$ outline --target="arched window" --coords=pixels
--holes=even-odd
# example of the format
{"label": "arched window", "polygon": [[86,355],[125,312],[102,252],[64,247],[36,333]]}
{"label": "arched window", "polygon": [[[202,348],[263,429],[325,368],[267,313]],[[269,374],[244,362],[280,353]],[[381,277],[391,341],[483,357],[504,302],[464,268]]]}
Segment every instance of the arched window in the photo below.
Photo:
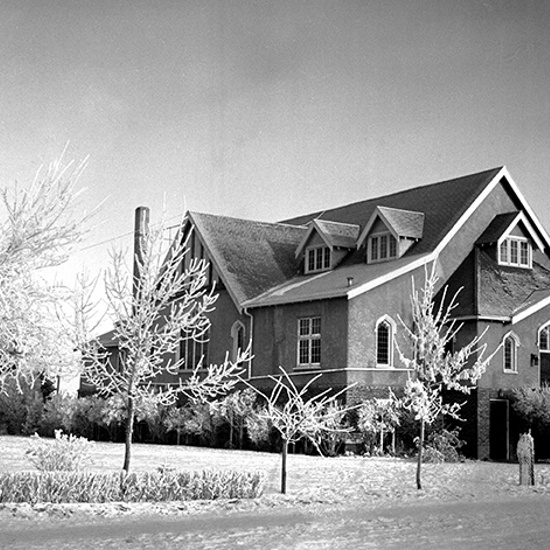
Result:
{"label": "arched window", "polygon": [[232,326],[231,330],[232,344],[232,360],[236,361],[239,353],[245,350],[245,328],[242,322],[236,321]]}
{"label": "arched window", "polygon": [[395,330],[395,323],[389,316],[385,316],[377,321],[376,328],[376,361],[378,366],[393,366],[393,353]]}
{"label": "arched window", "polygon": [[510,373],[517,373],[517,349],[520,344],[519,339],[515,334],[511,332],[506,335],[503,340],[503,371]]}
{"label": "arched window", "polygon": [[540,351],[549,352],[550,350],[550,322],[540,328],[538,334],[538,345]]}

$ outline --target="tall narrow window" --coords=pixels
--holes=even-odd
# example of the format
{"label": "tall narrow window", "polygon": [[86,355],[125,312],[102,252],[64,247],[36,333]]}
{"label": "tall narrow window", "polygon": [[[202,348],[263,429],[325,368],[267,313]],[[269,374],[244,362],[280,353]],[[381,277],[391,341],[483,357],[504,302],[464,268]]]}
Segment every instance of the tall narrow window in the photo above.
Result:
{"label": "tall narrow window", "polygon": [[548,324],[539,330],[539,349],[542,351],[550,351],[550,324]]}
{"label": "tall narrow window", "polygon": [[312,318],[303,318],[298,320],[298,360],[297,362],[299,367],[316,367],[320,366],[321,360],[321,317],[314,317]]}
{"label": "tall narrow window", "polygon": [[383,319],[379,320],[376,326],[376,363],[380,366],[393,366],[393,353],[395,326],[390,317],[384,317]]}
{"label": "tall narrow window", "polygon": [[509,334],[504,338],[503,345],[503,368],[505,372],[510,372],[517,373],[517,353],[518,341],[517,337],[513,334]]}
{"label": "tall narrow window", "polygon": [[180,360],[182,360],[180,370],[193,370],[197,368],[204,368],[208,365],[209,345],[209,336],[210,332],[208,329],[204,334],[194,337],[188,334],[182,333],[182,339],[180,340],[179,353]]}
{"label": "tall narrow window", "polygon": [[235,361],[237,360],[239,353],[243,352],[245,348],[245,327],[240,321],[236,321],[233,325],[231,329],[232,343],[232,360]]}

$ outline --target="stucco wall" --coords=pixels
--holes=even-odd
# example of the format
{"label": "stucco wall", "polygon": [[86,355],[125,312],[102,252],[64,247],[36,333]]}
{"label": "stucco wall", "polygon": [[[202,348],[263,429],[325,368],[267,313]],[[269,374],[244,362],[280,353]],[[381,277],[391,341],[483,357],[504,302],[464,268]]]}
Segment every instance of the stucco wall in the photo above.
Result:
{"label": "stucco wall", "polygon": [[342,369],[346,364],[347,326],[347,301],[343,299],[332,299],[256,309],[252,311],[254,318],[254,345],[253,376],[262,376],[277,373],[280,365],[288,371],[297,369],[298,318],[321,317],[321,369]]}

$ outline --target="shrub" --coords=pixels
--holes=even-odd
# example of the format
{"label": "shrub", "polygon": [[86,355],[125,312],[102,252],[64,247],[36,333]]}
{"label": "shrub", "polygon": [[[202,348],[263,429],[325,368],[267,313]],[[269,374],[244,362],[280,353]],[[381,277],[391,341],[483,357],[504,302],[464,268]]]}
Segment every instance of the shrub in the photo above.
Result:
{"label": "shrub", "polygon": [[31,444],[27,450],[26,454],[31,463],[39,470],[43,472],[62,471],[71,471],[80,470],[91,462],[90,453],[92,444],[87,439],[69,435],[63,434],[61,430],[56,430],[54,440],[44,440],[35,434],[31,439]]}
{"label": "shrub", "polygon": [[262,495],[264,484],[264,475],[258,472],[247,473],[232,470],[222,471],[205,470],[193,472],[181,472],[167,471],[150,473],[146,472],[132,473],[60,472],[21,472],[0,474],[0,502],[25,502],[33,504],[39,502],[65,503],[88,502],[153,502],[183,500],[205,500],[239,498],[256,498]]}
{"label": "shrub", "polygon": [[46,400],[43,413],[40,424],[40,433],[52,437],[56,430],[60,429],[69,433],[74,431],[75,418],[78,406],[78,398],[70,395],[58,394],[54,394]]}
{"label": "shrub", "polygon": [[451,431],[443,429],[439,431],[431,433],[427,440],[423,457],[423,462],[433,462],[437,463],[446,462],[457,462],[461,460],[461,456],[459,452],[460,447],[465,443],[458,438],[459,430],[455,429]]}

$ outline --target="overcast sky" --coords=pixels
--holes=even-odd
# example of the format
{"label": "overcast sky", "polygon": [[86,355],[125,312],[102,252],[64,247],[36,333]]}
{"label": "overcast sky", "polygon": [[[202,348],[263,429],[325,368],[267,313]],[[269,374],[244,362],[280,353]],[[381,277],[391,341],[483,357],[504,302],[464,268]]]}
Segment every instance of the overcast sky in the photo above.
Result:
{"label": "overcast sky", "polygon": [[[70,140],[67,158],[91,157],[82,181],[90,208],[107,199],[76,261],[88,263],[93,271],[106,262],[107,240],[132,232],[134,209],[140,205],[150,206],[152,221],[158,219],[165,197],[168,216],[179,216],[185,209],[272,221],[505,164],[545,226],[550,231],[550,2],[543,0],[260,1],[112,0],[0,0],[0,183],[29,180],[40,163],[52,161]],[[131,240],[117,239],[110,244],[129,244]]]}

